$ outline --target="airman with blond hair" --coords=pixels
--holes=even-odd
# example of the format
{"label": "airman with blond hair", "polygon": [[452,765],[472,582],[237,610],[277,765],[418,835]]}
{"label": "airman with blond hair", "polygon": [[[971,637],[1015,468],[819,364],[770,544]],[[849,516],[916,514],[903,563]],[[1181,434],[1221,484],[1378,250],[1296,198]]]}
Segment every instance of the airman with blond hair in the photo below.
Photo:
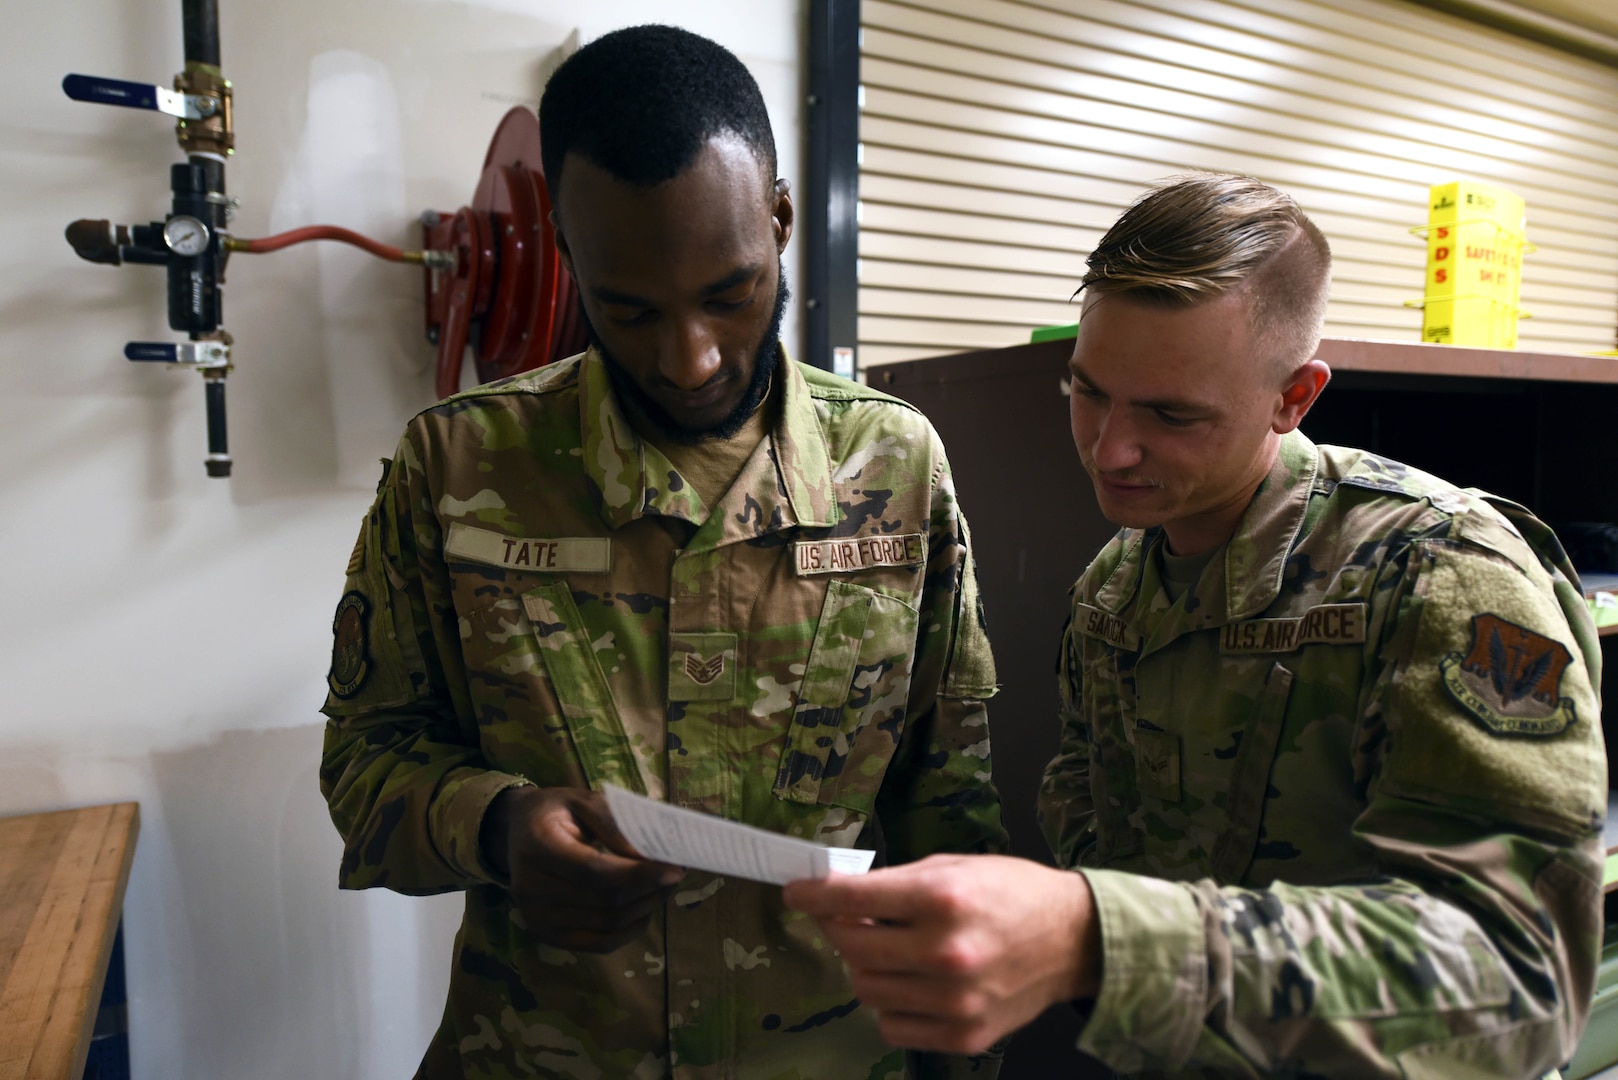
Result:
{"label": "airman with blond hair", "polygon": [[903,1045],[965,1051],[989,1045],[1059,1001],[1074,1001],[1087,1016],[1078,1047],[1123,1075],[1536,1078],[1571,1056],[1587,1017],[1600,945],[1605,765],[1598,710],[1600,648],[1573,571],[1551,531],[1524,508],[1360,450],[1315,445],[1297,429],[1331,374],[1316,356],[1330,284],[1328,244],[1290,197],[1254,179],[1204,173],[1161,186],[1126,211],[1089,257],[1072,368],[1071,431],[1103,513],[1123,527],[1076,582],[1060,654],[1062,747],[1039,792],[1042,823],[1062,871],[1011,858],[944,856],[858,878],[792,884],[787,902],[822,919],[888,1038]]}

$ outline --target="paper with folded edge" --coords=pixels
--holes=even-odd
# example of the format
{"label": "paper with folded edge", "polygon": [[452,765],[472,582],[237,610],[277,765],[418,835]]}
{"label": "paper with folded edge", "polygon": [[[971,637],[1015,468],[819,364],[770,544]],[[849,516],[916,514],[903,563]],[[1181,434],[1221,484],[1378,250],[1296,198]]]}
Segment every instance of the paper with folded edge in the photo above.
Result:
{"label": "paper with folded edge", "polygon": [[645,858],[683,867],[778,885],[796,880],[825,878],[832,872],[861,875],[869,870],[876,853],[865,850],[832,848],[803,839],[786,836],[641,796],[612,785],[604,785],[605,798],[619,830]]}

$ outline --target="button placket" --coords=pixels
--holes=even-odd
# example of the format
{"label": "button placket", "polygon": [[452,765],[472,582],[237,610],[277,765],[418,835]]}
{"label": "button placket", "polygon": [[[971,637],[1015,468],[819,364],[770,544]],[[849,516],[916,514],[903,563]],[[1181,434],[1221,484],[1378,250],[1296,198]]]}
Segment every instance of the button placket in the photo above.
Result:
{"label": "button placket", "polygon": [[[724,610],[726,560],[722,552],[712,550],[676,552],[670,567],[668,621],[670,670],[666,709],[682,708],[702,716],[704,710],[724,709],[731,698],[720,700],[702,692],[704,687],[737,680],[740,658],[739,637]],[[666,944],[666,1005],[671,1073],[675,1078],[692,1074],[693,1068],[680,1059],[681,1031],[710,1023],[711,1001],[720,990],[707,945],[696,947],[695,943],[714,941],[716,909],[725,903],[724,895],[709,895],[687,907],[668,904],[670,930]],[[700,782],[694,787],[687,782],[689,774],[669,758],[667,797],[671,804],[711,812],[717,809],[706,802]],[[692,751],[723,767],[724,747],[709,745],[707,736]],[[687,685],[679,688],[673,681],[672,661],[680,660]],[[722,656],[723,668],[708,685],[700,681],[712,674],[705,665]],[[691,672],[683,668],[686,656],[701,656]]]}

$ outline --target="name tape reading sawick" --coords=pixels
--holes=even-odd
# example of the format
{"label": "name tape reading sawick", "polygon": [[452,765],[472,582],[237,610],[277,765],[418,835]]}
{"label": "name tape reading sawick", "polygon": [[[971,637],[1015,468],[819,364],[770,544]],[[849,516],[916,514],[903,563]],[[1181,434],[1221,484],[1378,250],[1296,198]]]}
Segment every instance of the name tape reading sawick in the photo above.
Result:
{"label": "name tape reading sawick", "polygon": [[861,875],[869,870],[875,853],[867,850],[832,848],[798,838],[786,836],[651,799],[608,784],[603,792],[616,824],[626,839],[649,860],[782,886],[795,880],[826,878],[832,872]]}

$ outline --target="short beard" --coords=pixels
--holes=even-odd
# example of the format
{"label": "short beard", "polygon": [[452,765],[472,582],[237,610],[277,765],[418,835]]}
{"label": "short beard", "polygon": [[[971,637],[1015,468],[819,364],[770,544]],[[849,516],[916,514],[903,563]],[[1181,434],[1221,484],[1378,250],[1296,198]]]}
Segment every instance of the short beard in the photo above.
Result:
{"label": "short beard", "polygon": [[755,367],[747,389],[731,412],[718,424],[703,430],[690,429],[679,423],[641,387],[599,338],[581,303],[580,312],[590,343],[601,357],[616,393],[653,422],[668,438],[681,445],[695,445],[707,439],[730,439],[740,432],[768,394],[776,371],[780,364],[780,329],[791,294],[784,268],[784,261],[778,260],[778,282],[770,323],[755,350]]}

